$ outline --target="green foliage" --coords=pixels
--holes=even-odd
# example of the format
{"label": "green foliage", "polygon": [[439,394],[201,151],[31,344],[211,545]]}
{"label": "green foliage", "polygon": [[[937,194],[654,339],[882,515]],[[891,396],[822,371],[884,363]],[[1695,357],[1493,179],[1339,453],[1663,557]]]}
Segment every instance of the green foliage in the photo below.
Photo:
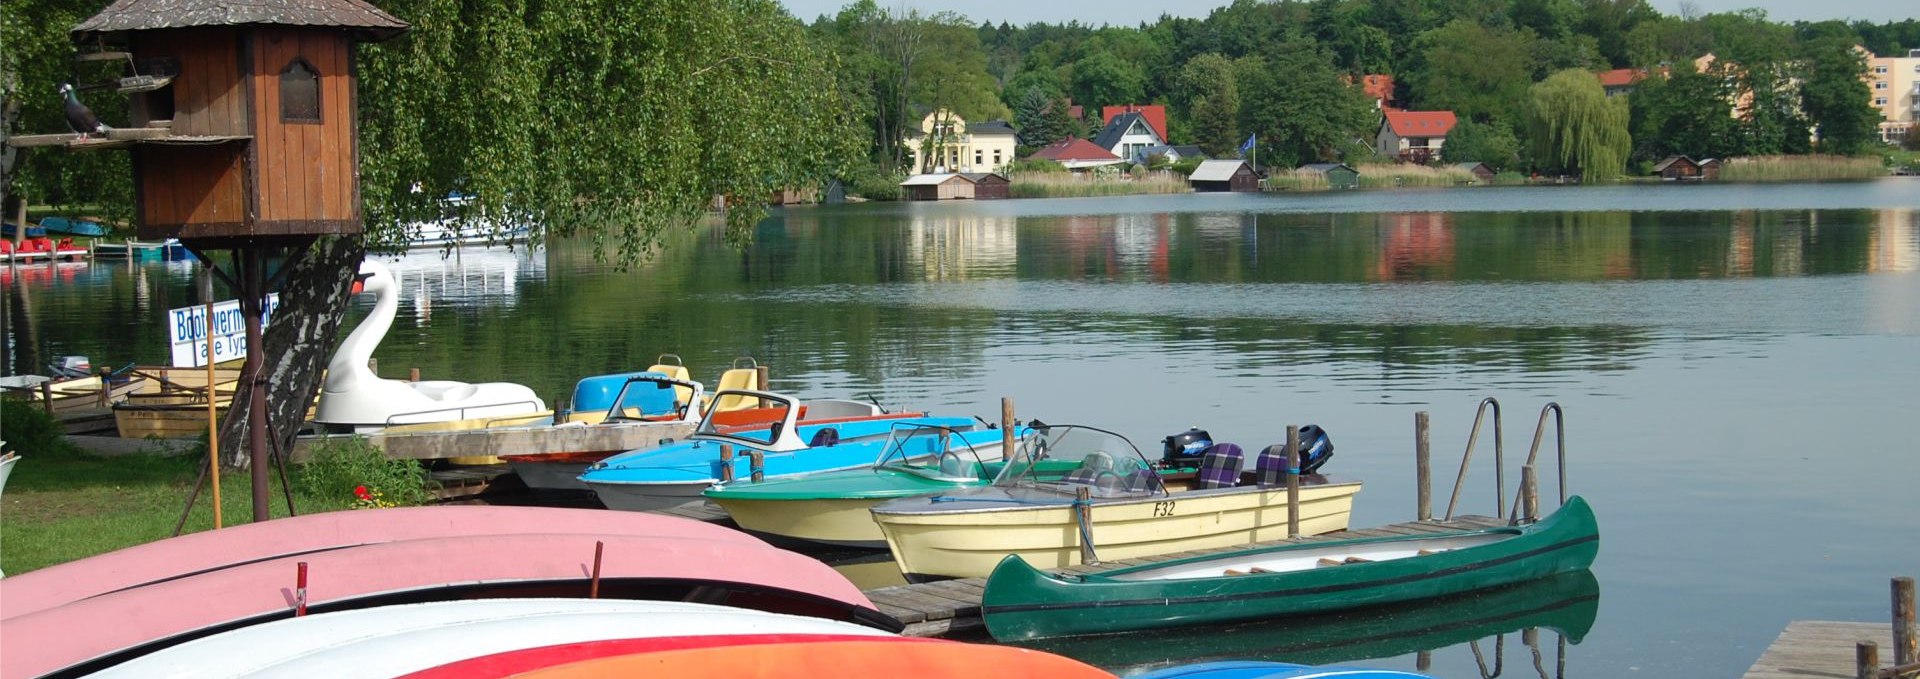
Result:
{"label": "green foliage", "polygon": [[[10,0],[0,4],[0,129],[0,136],[69,132],[57,86],[64,82],[84,84],[122,75],[118,62],[76,63],[71,59],[77,49],[67,30],[108,4],[105,0]],[[98,216],[120,222],[132,218],[132,190],[129,156],[124,153],[74,153],[53,147],[19,149],[9,167],[5,150],[0,150],[0,198],[0,208],[11,209],[12,197],[21,197],[34,204],[53,205],[65,214],[83,203],[100,209]],[[110,91],[82,92],[79,97],[109,126],[124,126],[127,118],[126,97]]]}
{"label": "green foliage", "polygon": [[896,173],[882,173],[874,166],[866,165],[854,169],[846,179],[846,187],[851,194],[873,200],[890,201],[899,199],[901,191],[899,184],[906,176]]}
{"label": "green foliage", "polygon": [[1264,65],[1242,70],[1240,83],[1243,99],[1240,115],[1241,129],[1258,134],[1257,161],[1265,165],[1288,166],[1335,159],[1346,140],[1371,134],[1375,111],[1358,86],[1349,83],[1333,66],[1329,55],[1310,42],[1290,44]]}
{"label": "green foliage", "polygon": [[1463,20],[1456,20],[1440,28],[1422,35],[1416,41],[1417,62],[1413,64],[1409,79],[1414,88],[1416,108],[1423,110],[1452,110],[1461,118],[1484,122],[1494,120],[1518,120],[1532,75],[1533,36],[1529,32],[1489,27]]}
{"label": "green foliage", "polygon": [[1064,173],[1069,171],[1065,166],[1056,161],[1045,158],[1030,157],[1017,160],[1006,167],[1009,174],[1019,173],[1026,174]]}
{"label": "green foliage", "polygon": [[1635,144],[1632,157],[1643,162],[1651,162],[1673,155],[1687,155],[1696,159],[1729,157],[1740,152],[1740,122],[1729,114],[1734,102],[1734,93],[1726,78],[1713,73],[1703,73],[1685,67],[1674,69],[1669,78],[1650,78],[1639,83],[1629,100],[1632,121],[1630,127]]}
{"label": "green foliage", "polygon": [[70,457],[81,454],[78,448],[66,441],[64,428],[54,417],[45,413],[43,408],[26,400],[10,398],[0,398],[0,436],[6,443],[4,450],[24,456],[43,457]]}
{"label": "green foliage", "polygon": [[429,488],[430,481],[423,467],[413,460],[390,459],[380,450],[359,437],[324,441],[314,446],[312,456],[298,470],[298,481],[303,492],[316,497],[352,499],[356,488],[364,485],[369,491],[378,490],[388,501],[400,506],[426,505],[434,499]]}
{"label": "green foliage", "polygon": [[1073,80],[1072,91],[1075,99],[1085,105],[1093,107],[1144,102],[1145,80],[1144,72],[1138,64],[1125,61],[1108,51],[1097,51],[1075,63],[1073,70]]}
{"label": "green foliage", "polygon": [[1209,154],[1226,154],[1236,149],[1243,137],[1237,124],[1241,105],[1233,62],[1217,52],[1197,55],[1185,64],[1180,75],[1183,109],[1192,129],[1191,140]]}
{"label": "green foliage", "polygon": [[1473,162],[1477,160],[1497,171],[1519,167],[1520,142],[1506,122],[1480,123],[1468,120],[1458,122],[1448,136],[1443,149],[1443,157],[1447,163]]}
{"label": "green foliage", "polygon": [[1036,86],[1028,89],[1015,106],[1014,124],[1017,130],[1017,142],[1022,149],[1022,155],[1055,142],[1077,132],[1075,122],[1068,116],[1068,106],[1063,98],[1049,95],[1046,90]]}
{"label": "green foliage", "polygon": [[1205,159],[1195,157],[1190,158],[1184,158],[1171,164],[1168,169],[1172,172],[1184,176],[1190,176]]}
{"label": "green foliage", "polygon": [[1807,44],[1803,60],[1807,73],[1800,87],[1801,107],[1809,121],[1818,131],[1820,151],[1827,153],[1853,155],[1864,152],[1869,144],[1878,142],[1877,128],[1881,118],[1880,112],[1870,104],[1872,92],[1860,75],[1866,72],[1866,61],[1853,47],[1851,36],[1824,39]]}
{"label": "green foliage", "polygon": [[1629,112],[1625,101],[1606,97],[1597,79],[1590,72],[1575,69],[1561,72],[1532,87],[1529,94],[1528,131],[1534,162],[1542,168],[1579,174],[1586,182],[1610,180],[1622,174],[1631,145],[1628,129]]}

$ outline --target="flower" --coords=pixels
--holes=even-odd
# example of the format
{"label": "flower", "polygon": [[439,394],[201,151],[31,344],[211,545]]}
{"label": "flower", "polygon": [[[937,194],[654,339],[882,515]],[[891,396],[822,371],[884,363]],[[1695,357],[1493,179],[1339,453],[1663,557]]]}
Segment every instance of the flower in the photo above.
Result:
{"label": "flower", "polygon": [[357,499],[364,501],[372,499],[368,489],[365,485],[357,485],[353,491]]}

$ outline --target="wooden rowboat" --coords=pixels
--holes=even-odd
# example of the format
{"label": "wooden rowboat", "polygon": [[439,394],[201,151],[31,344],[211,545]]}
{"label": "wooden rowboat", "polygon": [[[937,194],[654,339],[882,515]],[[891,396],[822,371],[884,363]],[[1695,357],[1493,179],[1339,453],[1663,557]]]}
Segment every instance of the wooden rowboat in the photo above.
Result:
{"label": "wooden rowboat", "polygon": [[137,374],[129,376],[110,378],[103,393],[101,377],[95,376],[55,381],[45,384],[11,389],[25,394],[36,408],[47,409],[50,401],[50,410],[54,415],[68,414],[108,407],[124,399],[131,394],[140,393],[156,388],[151,381]]}
{"label": "wooden rowboat", "polygon": [[889,632],[843,622],[696,603],[599,599],[498,599],[397,605],[290,618],[205,637],[134,659],[91,676],[100,679],[152,677],[250,678],[319,676],[381,678],[421,674],[468,677],[499,676],[507,658],[547,657],[546,664],[512,666],[516,671],[546,666],[556,658],[579,659],[609,647],[634,646],[667,638],[735,639],[774,636],[792,639],[895,639]]}
{"label": "wooden rowboat", "polygon": [[1598,526],[1587,502],[1576,496],[1551,516],[1534,524],[1453,534],[1357,539],[1293,544],[1177,560],[1078,576],[1046,574],[1013,555],[1002,561],[986,582],[982,605],[985,624],[995,639],[1022,639],[1104,633],[1307,614],[1424,599],[1511,584],[1589,568],[1598,550]]}

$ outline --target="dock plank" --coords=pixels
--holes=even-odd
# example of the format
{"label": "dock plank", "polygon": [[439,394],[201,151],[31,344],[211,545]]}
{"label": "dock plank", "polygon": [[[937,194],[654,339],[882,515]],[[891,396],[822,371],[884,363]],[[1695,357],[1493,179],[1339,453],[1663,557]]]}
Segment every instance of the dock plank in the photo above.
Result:
{"label": "dock plank", "polygon": [[1891,648],[1892,639],[1891,626],[1886,623],[1837,622],[1832,621],[1792,621],[1744,675],[1742,679],[1801,679],[1825,677],[1848,679],[1855,677],[1855,644],[1863,639],[1878,642],[1883,650]]}

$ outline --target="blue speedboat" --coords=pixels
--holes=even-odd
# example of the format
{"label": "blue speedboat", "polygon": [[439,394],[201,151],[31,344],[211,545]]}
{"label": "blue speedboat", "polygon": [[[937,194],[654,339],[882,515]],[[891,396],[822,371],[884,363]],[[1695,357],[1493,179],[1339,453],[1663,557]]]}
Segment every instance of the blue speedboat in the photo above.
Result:
{"label": "blue speedboat", "polygon": [[52,216],[42,218],[39,222],[40,227],[49,233],[86,237],[102,237],[107,235],[107,229],[100,223],[88,220],[71,220],[63,217]]}
{"label": "blue speedboat", "polygon": [[878,457],[896,423],[905,422],[963,430],[979,426],[972,418],[927,416],[922,413],[887,413],[870,404],[848,401],[816,401],[803,404],[791,396],[748,390],[720,390],[711,402],[723,402],[729,396],[760,400],[769,423],[729,426],[725,423],[741,414],[710,409],[689,440],[625,452],[592,465],[580,478],[608,508],[639,511],[661,509],[701,499],[701,492],[722,478],[721,446],[732,446],[733,478],[748,478],[752,472],[749,453],[757,451],[764,455],[763,476],[772,478],[867,467]]}
{"label": "blue speedboat", "polygon": [[1225,661],[1200,663],[1169,668],[1134,676],[1133,679],[1434,679],[1428,675],[1402,671],[1324,666],[1312,666],[1287,663],[1256,661]]}

